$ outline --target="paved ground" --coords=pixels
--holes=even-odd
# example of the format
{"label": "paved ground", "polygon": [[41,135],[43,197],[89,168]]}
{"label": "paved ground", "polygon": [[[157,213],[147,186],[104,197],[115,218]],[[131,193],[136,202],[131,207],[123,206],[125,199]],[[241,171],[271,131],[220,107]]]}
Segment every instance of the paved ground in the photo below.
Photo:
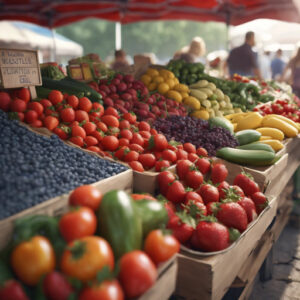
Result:
{"label": "paved ground", "polygon": [[284,230],[274,246],[273,259],[273,276],[271,280],[265,282],[257,281],[254,287],[250,300],[300,300],[300,228],[293,227],[289,224]]}

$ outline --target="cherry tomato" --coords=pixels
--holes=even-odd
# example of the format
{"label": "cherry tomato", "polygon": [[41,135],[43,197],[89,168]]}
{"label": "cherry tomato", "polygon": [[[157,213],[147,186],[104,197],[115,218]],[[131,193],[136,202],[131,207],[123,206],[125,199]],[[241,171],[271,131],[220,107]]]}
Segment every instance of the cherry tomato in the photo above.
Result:
{"label": "cherry tomato", "polygon": [[139,250],[135,250],[127,253],[121,257],[120,262],[120,271],[119,278],[123,288],[125,292],[126,297],[131,298],[137,297],[143,294],[155,283],[157,276],[157,271],[155,266],[147,254]]}
{"label": "cherry tomato", "polygon": [[26,102],[24,100],[18,99],[14,99],[10,104],[10,110],[14,112],[24,112],[26,110],[27,106]]}
{"label": "cherry tomato", "polygon": [[27,106],[28,109],[31,109],[37,112],[38,116],[41,116],[43,114],[44,110],[44,108],[42,104],[38,102],[29,102]]}
{"label": "cherry tomato", "polygon": [[177,253],[179,252],[180,248],[180,243],[170,234],[165,234],[162,230],[158,229],[159,230],[154,230],[149,233],[145,239],[144,248],[145,251],[156,265],[157,265],[168,260],[172,257]]}
{"label": "cherry tomato", "polygon": [[69,122],[69,123],[74,121],[75,119],[75,110],[74,112],[73,108],[67,107],[69,108],[65,108],[61,110],[60,115],[61,118],[63,122]]}
{"label": "cherry tomato", "polygon": [[74,95],[69,95],[71,96],[68,96],[66,100],[67,100],[68,105],[72,106],[73,109],[77,109],[78,105],[79,105],[79,101],[78,97]]}
{"label": "cherry tomato", "polygon": [[89,116],[87,112],[83,110],[76,110],[75,113],[75,120],[79,122],[83,122],[84,121],[88,122],[89,120]]}
{"label": "cherry tomato", "polygon": [[143,165],[138,161],[133,161],[128,163],[131,168],[135,171],[139,172],[143,172],[145,171]]}
{"label": "cherry tomato", "polygon": [[99,284],[86,287],[80,292],[78,300],[124,300],[125,298],[122,288],[117,280],[105,280]]}
{"label": "cherry tomato", "polygon": [[56,90],[53,90],[49,93],[48,98],[51,102],[54,106],[55,105],[63,101],[64,98],[62,93],[60,91]]}
{"label": "cherry tomato", "polygon": [[79,103],[78,107],[79,109],[87,112],[88,114],[92,108],[92,103],[87,97],[83,97],[79,99]]}
{"label": "cherry tomato", "polygon": [[68,298],[74,291],[72,287],[68,281],[62,274],[57,271],[52,271],[46,275],[43,281],[43,290],[48,300],[67,300]]}
{"label": "cherry tomato", "polygon": [[76,145],[80,147],[83,147],[84,145],[84,141],[82,137],[78,136],[73,136],[75,137],[72,137],[68,140],[71,142]]}
{"label": "cherry tomato", "polygon": [[78,136],[83,138],[84,140],[86,137],[86,133],[84,129],[82,127],[78,126],[74,125],[76,126],[72,126],[71,130],[71,134],[73,138],[74,137]]}
{"label": "cherry tomato", "polygon": [[[25,116],[24,118],[26,123],[30,123],[29,124],[34,122],[38,119],[38,115],[36,111],[32,110],[28,110],[25,114],[24,116]],[[45,126],[50,130],[51,130],[53,129],[49,129],[46,125],[45,120],[44,122]],[[54,128],[59,124],[57,123],[55,127]],[[51,118],[53,118],[52,116]]]}
{"label": "cherry tomato", "polygon": [[23,100],[27,103],[29,102],[31,98],[30,91],[26,88],[21,88],[21,89],[17,91],[17,94],[18,98],[22,99]]}
{"label": "cherry tomato", "polygon": [[83,238],[78,239],[70,243],[63,253],[61,260],[61,268],[62,272],[68,276],[76,278],[85,282],[89,280],[93,280],[96,276],[99,270],[100,272],[104,266],[108,266],[111,271],[114,267],[114,259],[113,252],[110,246],[107,241],[100,237],[96,236],[88,236]]}
{"label": "cherry tomato", "polygon": [[105,115],[105,114],[101,117],[101,121],[104,123],[109,127],[115,127],[119,128],[119,121],[116,116],[110,115]]}
{"label": "cherry tomato", "polygon": [[135,123],[137,119],[136,115],[133,113],[125,113],[123,116],[123,118],[129,122],[131,124]]}
{"label": "cherry tomato", "polygon": [[59,221],[59,225],[60,231],[62,235],[67,242],[70,242],[76,239],[92,235],[96,232],[97,224],[97,219],[93,210],[88,207],[85,207],[81,207],[75,208],[63,215]]}

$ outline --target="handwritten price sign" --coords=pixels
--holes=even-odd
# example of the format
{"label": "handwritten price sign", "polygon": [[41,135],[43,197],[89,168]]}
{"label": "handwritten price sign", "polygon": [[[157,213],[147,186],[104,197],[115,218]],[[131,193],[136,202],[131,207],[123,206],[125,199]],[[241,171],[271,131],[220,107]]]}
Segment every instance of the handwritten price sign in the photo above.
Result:
{"label": "handwritten price sign", "polygon": [[42,83],[37,52],[38,51],[24,50],[0,49],[0,85],[4,88],[13,88],[29,86],[38,86],[42,85]]}

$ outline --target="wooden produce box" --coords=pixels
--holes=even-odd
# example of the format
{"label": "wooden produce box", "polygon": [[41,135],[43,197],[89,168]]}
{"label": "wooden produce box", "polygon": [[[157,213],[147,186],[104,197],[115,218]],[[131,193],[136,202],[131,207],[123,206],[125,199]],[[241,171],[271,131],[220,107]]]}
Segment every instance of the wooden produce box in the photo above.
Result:
{"label": "wooden produce box", "polygon": [[137,299],[138,300],[167,300],[172,295],[174,291],[176,286],[177,268],[178,267],[176,254],[174,257],[163,264],[158,268],[158,277],[156,282],[147,292]]}
{"label": "wooden produce box", "polygon": [[285,153],[274,165],[263,167],[247,167],[243,166],[223,160],[218,158],[217,160],[225,164],[229,171],[227,179],[228,182],[233,182],[234,178],[238,174],[242,171],[244,171],[251,174],[256,182],[257,182],[261,190],[265,191],[270,182],[275,179],[286,169],[288,162],[288,153]]}
{"label": "wooden produce box", "polygon": [[[67,193],[62,195],[43,202],[37,205],[0,221],[0,249],[7,245],[5,244],[8,242],[13,230],[13,226],[14,220],[28,215],[39,214],[45,214],[51,216],[56,216],[61,214],[67,211],[68,207],[68,201],[69,193]],[[132,189],[133,177],[133,173],[131,169],[130,169],[116,175],[102,180],[94,183],[92,185],[98,188],[103,194],[113,189],[122,189],[131,193]]]}
{"label": "wooden produce box", "polygon": [[178,256],[178,267],[177,284],[175,294],[179,299],[192,300],[218,300],[222,298],[229,288],[258,242],[276,215],[277,203],[277,198],[272,198],[268,207],[259,217],[235,243],[234,246],[220,254],[206,257],[185,252],[181,252]]}

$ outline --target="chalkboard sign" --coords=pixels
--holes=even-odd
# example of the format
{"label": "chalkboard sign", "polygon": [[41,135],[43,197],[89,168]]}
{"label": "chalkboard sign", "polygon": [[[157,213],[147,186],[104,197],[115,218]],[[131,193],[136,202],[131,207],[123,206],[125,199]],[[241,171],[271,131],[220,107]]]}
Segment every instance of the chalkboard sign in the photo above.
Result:
{"label": "chalkboard sign", "polygon": [[39,64],[37,51],[31,50],[0,49],[0,87],[5,88],[13,88],[33,86],[38,86],[42,85],[42,83]]}

